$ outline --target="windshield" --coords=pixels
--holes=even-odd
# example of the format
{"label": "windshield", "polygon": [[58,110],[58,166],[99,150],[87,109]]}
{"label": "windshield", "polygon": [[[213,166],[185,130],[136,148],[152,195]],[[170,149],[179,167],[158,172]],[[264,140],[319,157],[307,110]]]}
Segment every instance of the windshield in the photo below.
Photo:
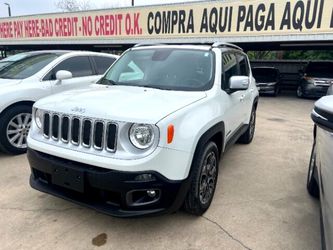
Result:
{"label": "windshield", "polygon": [[43,68],[56,58],[59,57],[55,54],[41,54],[37,55],[24,58],[4,68],[0,73],[0,78],[9,79],[24,79],[29,77],[40,71]]}
{"label": "windshield", "polygon": [[18,53],[20,54],[13,55],[8,57],[1,60],[0,63],[3,62],[13,62],[18,61],[28,56],[30,54],[26,53]]}
{"label": "windshield", "polygon": [[278,72],[276,69],[268,68],[253,68],[252,71],[253,76],[256,80],[258,82],[264,83],[275,82],[278,80],[278,76],[279,76]]}
{"label": "windshield", "polygon": [[305,72],[308,76],[317,77],[326,77],[333,78],[333,63],[331,62],[318,63],[312,62],[314,63],[309,63],[309,64],[306,69]]}
{"label": "windshield", "polygon": [[7,61],[0,61],[0,69],[3,68],[8,65],[12,63],[13,62]]}
{"label": "windshield", "polygon": [[99,82],[101,84],[106,84],[125,85],[173,90],[179,90],[200,91],[209,89],[213,82],[213,56],[211,51],[182,49],[164,48],[154,49],[132,50],[122,56]]}

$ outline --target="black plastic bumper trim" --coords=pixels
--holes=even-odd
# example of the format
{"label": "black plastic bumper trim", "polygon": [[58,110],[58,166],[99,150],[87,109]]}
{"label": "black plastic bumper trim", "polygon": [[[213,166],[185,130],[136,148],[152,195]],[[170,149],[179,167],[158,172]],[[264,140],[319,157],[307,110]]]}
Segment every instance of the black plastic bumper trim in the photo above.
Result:
{"label": "black plastic bumper trim", "polygon": [[[28,158],[32,172],[30,179],[30,186],[35,189],[96,210],[103,213],[117,217],[133,217],[169,213],[177,211],[182,205],[188,191],[190,185],[189,178],[182,181],[173,181],[168,179],[156,172],[151,171],[139,172],[130,172],[110,170],[76,162],[53,156],[30,149],[28,149]],[[84,179],[84,189],[80,185],[74,186],[78,189],[72,188],[70,189],[63,186],[55,185],[52,181],[53,171],[59,168],[66,168],[70,172],[76,172],[81,173]],[[140,206],[131,206],[126,203],[126,194],[132,190],[147,190],[150,189],[160,190],[161,196],[156,203]],[[156,180],[148,181],[136,181],[135,177],[141,174],[150,174],[154,176]],[[117,198],[118,203],[108,200],[109,194]]]}

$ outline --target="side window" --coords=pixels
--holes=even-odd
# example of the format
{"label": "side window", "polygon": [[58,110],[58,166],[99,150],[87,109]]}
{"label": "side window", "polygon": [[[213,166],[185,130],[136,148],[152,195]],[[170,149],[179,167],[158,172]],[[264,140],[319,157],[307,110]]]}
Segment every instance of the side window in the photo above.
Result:
{"label": "side window", "polygon": [[232,76],[238,75],[238,70],[237,59],[234,53],[223,53],[222,56],[222,67],[223,65],[222,73],[223,71],[222,80],[222,89],[224,89],[225,90],[229,88],[229,81]]}
{"label": "side window", "polygon": [[89,58],[86,56],[76,56],[78,57],[73,57],[65,60],[57,65],[54,69],[45,76],[43,80],[55,80],[56,78],[56,73],[60,70],[66,70],[71,72],[74,78],[75,77],[81,77],[93,75],[93,72]]}
{"label": "side window", "polygon": [[96,64],[97,70],[97,74],[100,75],[104,74],[107,69],[111,66],[116,59],[111,57],[95,56],[93,58]]}
{"label": "side window", "polygon": [[237,54],[237,57],[239,65],[239,74],[237,75],[244,76],[249,76],[249,73],[250,71],[248,63],[247,58],[245,55],[241,54]]}

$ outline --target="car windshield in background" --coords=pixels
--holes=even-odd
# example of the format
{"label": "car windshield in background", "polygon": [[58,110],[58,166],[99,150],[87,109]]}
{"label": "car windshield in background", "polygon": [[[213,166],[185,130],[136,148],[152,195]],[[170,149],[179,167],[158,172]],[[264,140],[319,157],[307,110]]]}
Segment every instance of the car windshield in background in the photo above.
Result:
{"label": "car windshield in background", "polygon": [[13,62],[21,60],[24,58],[29,56],[29,53],[18,53],[20,54],[13,55],[5,58],[0,61],[0,63],[5,62]]}
{"label": "car windshield in background", "polygon": [[257,83],[267,83],[276,82],[278,79],[278,72],[276,69],[266,68],[253,68],[252,70],[253,76],[256,80]]}
{"label": "car windshield in background", "polygon": [[333,78],[333,62],[318,63],[314,62],[313,63],[309,63],[309,64],[306,68],[305,72],[307,76],[318,77],[322,77]]}
{"label": "car windshield in background", "polygon": [[58,57],[58,55],[50,53],[46,54],[41,54],[28,57],[22,59],[6,67],[1,71],[0,72],[0,78],[7,79],[24,79],[29,77],[33,75],[39,71],[51,62],[56,58]]}
{"label": "car windshield in background", "polygon": [[200,91],[210,89],[213,82],[213,56],[211,51],[183,49],[172,49],[159,48],[153,49],[131,50],[121,57],[107,73],[105,77],[100,80],[99,84],[106,84],[125,85],[173,90],[177,90]]}
{"label": "car windshield in background", "polygon": [[28,53],[21,53],[11,56],[8,57],[1,60],[0,61],[0,70],[13,63],[17,61],[21,60],[29,55]]}
{"label": "car windshield in background", "polygon": [[8,61],[0,61],[0,69],[1,69],[7,66],[8,65],[9,65],[14,62]]}

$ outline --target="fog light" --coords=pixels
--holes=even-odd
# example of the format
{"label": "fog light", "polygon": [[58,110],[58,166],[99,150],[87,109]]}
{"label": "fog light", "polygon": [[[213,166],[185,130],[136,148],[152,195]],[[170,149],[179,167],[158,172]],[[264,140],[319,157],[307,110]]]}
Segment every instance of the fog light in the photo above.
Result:
{"label": "fog light", "polygon": [[156,191],[154,190],[147,190],[147,194],[150,198],[154,198],[156,195]]}
{"label": "fog light", "polygon": [[143,174],[139,175],[135,177],[135,181],[141,181],[145,182],[150,181],[154,181],[157,179],[151,174]]}

